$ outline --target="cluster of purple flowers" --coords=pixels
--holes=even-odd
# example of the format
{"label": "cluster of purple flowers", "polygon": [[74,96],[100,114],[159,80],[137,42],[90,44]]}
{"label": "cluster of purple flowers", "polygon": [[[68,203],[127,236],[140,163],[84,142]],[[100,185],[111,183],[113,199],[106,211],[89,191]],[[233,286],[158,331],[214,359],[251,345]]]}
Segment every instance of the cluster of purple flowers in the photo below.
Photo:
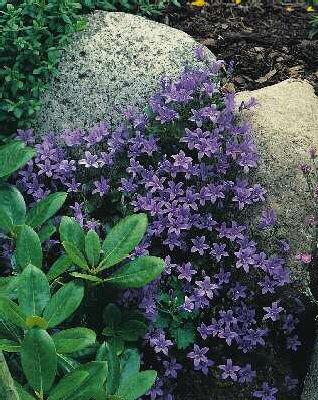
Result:
{"label": "cluster of purple flowers", "polygon": [[[250,397],[265,400],[275,400],[278,392],[273,375],[269,383],[258,377],[253,355],[266,353],[276,338],[282,337],[286,351],[296,351],[300,343],[295,329],[299,319],[290,312],[281,295],[281,288],[290,282],[282,254],[289,244],[281,242],[276,254],[270,255],[259,249],[242,217],[248,206],[265,201],[266,190],[250,180],[249,171],[257,166],[258,157],[249,125],[241,116],[236,107],[234,94],[222,91],[220,81],[224,66],[222,62],[204,63],[201,68],[193,69],[186,67],[179,79],[161,78],[159,91],[150,100],[148,109],[142,113],[130,107],[124,113],[127,123],[113,129],[102,123],[85,132],[81,130],[67,131],[60,135],[63,145],[51,136],[47,136],[40,144],[36,144],[37,156],[17,177],[18,186],[35,201],[62,186],[70,193],[75,217],[85,227],[98,229],[98,222],[88,216],[88,204],[112,203],[119,213],[124,211],[147,212],[150,222],[147,234],[132,256],[152,253],[165,258],[166,268],[161,278],[140,290],[126,290],[119,301],[125,306],[137,305],[149,321],[149,331],[144,340],[144,351],[154,355],[145,359],[161,372],[155,385],[148,394],[148,398],[172,400],[176,378],[190,369],[233,384],[250,385]],[[264,209],[259,222],[260,230],[269,229],[277,222],[274,210]],[[18,136],[29,144],[34,144],[30,131],[20,131]],[[282,376],[286,390],[293,390],[296,386],[293,378]],[[252,106],[252,101],[242,105],[240,109]],[[198,51],[197,55],[200,60],[203,55]]]}

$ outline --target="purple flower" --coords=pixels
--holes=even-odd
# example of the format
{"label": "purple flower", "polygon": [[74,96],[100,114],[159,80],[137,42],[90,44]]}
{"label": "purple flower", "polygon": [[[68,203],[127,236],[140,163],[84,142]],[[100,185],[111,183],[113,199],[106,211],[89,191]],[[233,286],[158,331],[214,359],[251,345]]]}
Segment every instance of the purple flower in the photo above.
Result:
{"label": "purple flower", "polygon": [[247,364],[239,370],[238,376],[238,382],[241,383],[252,383],[253,381],[256,377],[256,372],[252,370],[251,365],[252,364]]}
{"label": "purple flower", "polygon": [[223,365],[219,365],[218,368],[222,370],[221,379],[225,380],[229,378],[234,381],[237,381],[238,379],[238,374],[237,376],[238,370],[239,372],[241,368],[239,366],[233,365],[233,361],[231,359],[227,359],[226,362],[227,363]]}
{"label": "purple flower", "polygon": [[213,330],[211,326],[208,326],[203,323],[201,323],[201,324],[197,329],[197,330],[200,334],[203,340],[207,339],[212,333],[213,335]]}
{"label": "purple flower", "polygon": [[198,288],[196,290],[196,294],[197,292],[198,296],[203,297],[205,296],[209,298],[210,299],[212,299],[215,293],[217,293],[217,289],[219,288],[219,285],[212,283],[211,284],[211,279],[209,276],[205,276],[203,280],[204,281],[195,281],[195,283]]}
{"label": "purple flower", "polygon": [[265,381],[262,385],[262,389],[257,391],[255,391],[253,392],[253,396],[262,400],[275,400],[277,399],[276,395],[278,391],[279,390],[274,387],[270,387],[268,383],[266,382]]}
{"label": "purple flower", "polygon": [[206,355],[206,354],[209,350],[209,348],[207,347],[200,348],[198,345],[194,344],[194,348],[192,352],[188,353],[187,357],[193,359],[194,367],[194,369],[198,371],[202,371],[206,376],[208,372],[208,368],[213,365],[215,365],[213,361],[208,359]]}
{"label": "purple flower", "polygon": [[95,168],[99,168],[98,158],[96,155],[92,155],[89,151],[85,151],[85,158],[78,161],[79,166],[80,165],[82,165],[86,168],[94,167]]}
{"label": "purple flower", "polygon": [[197,252],[201,255],[203,255],[205,251],[205,250],[209,249],[209,247],[205,242],[206,239],[205,236],[200,236],[202,237],[196,237],[193,239],[191,239],[193,245],[191,248],[191,252],[193,253]]}
{"label": "purple flower", "polygon": [[102,197],[106,194],[107,194],[110,188],[109,183],[108,185],[108,180],[102,176],[101,177],[99,181],[92,182],[94,183],[95,188],[92,192],[92,194],[99,194],[100,197]]}
{"label": "purple flower", "polygon": [[177,267],[178,272],[180,272],[179,276],[178,274],[178,279],[182,280],[186,280],[187,282],[191,282],[192,278],[192,276],[196,274],[197,272],[194,268],[193,270],[191,263],[187,262],[189,263],[183,264],[181,266]]}
{"label": "purple flower", "polygon": [[266,312],[266,313],[263,318],[263,320],[265,320],[269,319],[273,321],[277,321],[280,317],[280,313],[285,310],[284,309],[284,308],[279,306],[277,300],[275,303],[274,301],[270,307],[263,307],[263,308]]}
{"label": "purple flower", "polygon": [[274,209],[265,209],[267,210],[263,210],[261,216],[259,225],[260,229],[264,230],[270,228],[275,225],[277,221],[277,217],[276,213]]}
{"label": "purple flower", "polygon": [[301,342],[299,340],[298,335],[293,335],[295,336],[287,337],[287,349],[289,349],[293,351],[297,351],[299,346],[301,346]]}
{"label": "purple flower", "polygon": [[173,346],[173,342],[172,341],[165,338],[165,334],[164,333],[160,333],[158,337],[153,340],[154,349],[156,353],[160,353],[161,352],[166,355],[168,355],[169,347]]}
{"label": "purple flower", "polygon": [[213,248],[210,253],[218,262],[222,260],[220,258],[229,256],[228,252],[226,250],[226,245],[224,244],[213,243]]}
{"label": "purple flower", "polygon": [[182,368],[182,365],[178,363],[177,363],[175,358],[171,358],[171,360],[169,361],[163,361],[163,364],[165,369],[165,373],[164,375],[170,378],[177,378],[178,370],[179,372]]}

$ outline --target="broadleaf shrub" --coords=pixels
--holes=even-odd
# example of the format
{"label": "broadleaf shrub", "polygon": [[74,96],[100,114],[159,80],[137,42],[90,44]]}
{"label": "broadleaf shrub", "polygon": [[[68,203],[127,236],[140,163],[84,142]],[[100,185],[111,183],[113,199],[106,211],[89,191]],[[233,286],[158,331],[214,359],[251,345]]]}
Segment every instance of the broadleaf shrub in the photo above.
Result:
{"label": "broadleaf shrub", "polygon": [[[78,130],[55,133],[59,140],[51,134],[35,145],[38,154],[15,178],[15,182],[31,201],[37,201],[56,190],[66,190],[69,194],[68,201],[78,224],[86,230],[108,230],[122,218],[134,212],[147,214],[149,223],[145,236],[129,257],[133,260],[112,276],[118,277],[131,265],[137,264],[150,253],[165,259],[165,269],[162,275],[142,289],[135,289],[134,284],[118,298],[118,304],[127,308],[138,307],[147,321],[148,331],[144,338],[144,364],[160,371],[155,386],[148,393],[147,398],[172,399],[175,388],[178,394],[196,372],[204,382],[213,382],[215,388],[226,386],[230,390],[239,390],[243,398],[275,399],[279,396],[292,397],[298,381],[291,377],[285,359],[300,347],[296,329],[302,309],[301,302],[286,288],[290,281],[283,256],[288,250],[287,242],[272,235],[271,249],[262,249],[262,236],[272,233],[277,219],[274,210],[262,207],[267,191],[252,179],[251,172],[257,167],[258,157],[249,124],[243,119],[242,110],[254,106],[254,100],[235,106],[235,95],[225,90],[222,85],[226,74],[223,61],[206,61],[204,51],[200,46],[195,55],[202,65],[195,69],[187,65],[178,80],[162,77],[157,91],[142,112],[129,107],[125,110],[126,123],[116,127],[110,127],[101,122],[88,131]],[[84,235],[76,236],[81,241],[65,247],[69,257],[80,269],[74,273],[87,280],[108,272],[101,267],[86,266]],[[62,223],[65,238],[75,229],[80,232],[79,226],[68,216]],[[247,221],[253,205],[263,209],[252,230]],[[112,361],[113,377],[107,384],[113,394],[119,365]],[[28,144],[34,143],[31,130],[18,132],[18,137]],[[111,327],[105,327],[104,334],[116,336],[117,322]],[[122,338],[115,338],[113,344],[117,350],[122,348]],[[100,352],[110,353],[106,348]]]}

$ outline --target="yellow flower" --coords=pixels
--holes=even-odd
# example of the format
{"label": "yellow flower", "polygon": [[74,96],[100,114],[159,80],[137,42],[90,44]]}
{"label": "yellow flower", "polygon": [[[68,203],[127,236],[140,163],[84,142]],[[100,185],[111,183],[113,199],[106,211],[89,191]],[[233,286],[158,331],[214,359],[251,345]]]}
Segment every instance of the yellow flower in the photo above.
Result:
{"label": "yellow flower", "polygon": [[315,10],[315,8],[311,5],[310,5],[306,8],[307,12],[314,12]]}
{"label": "yellow flower", "polygon": [[235,0],[235,4],[237,5],[241,4],[242,0]]}
{"label": "yellow flower", "polygon": [[208,4],[204,1],[206,0],[196,0],[192,2],[191,1],[191,5],[197,6],[198,7],[202,7]]}
{"label": "yellow flower", "polygon": [[294,10],[295,9],[291,6],[287,6],[286,9],[287,12],[293,12]]}

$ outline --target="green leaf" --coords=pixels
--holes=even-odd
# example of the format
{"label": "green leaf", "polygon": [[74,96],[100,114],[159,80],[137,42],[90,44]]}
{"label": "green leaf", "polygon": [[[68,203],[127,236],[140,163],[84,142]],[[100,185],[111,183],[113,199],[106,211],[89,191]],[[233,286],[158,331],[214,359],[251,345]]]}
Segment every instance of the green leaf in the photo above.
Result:
{"label": "green leaf", "polygon": [[85,238],[85,248],[86,256],[90,264],[90,265],[94,266],[98,264],[100,258],[101,246],[99,237],[97,233],[93,230],[89,230]]}
{"label": "green leaf", "polygon": [[21,193],[13,186],[6,184],[0,184],[0,228],[7,232],[11,231],[14,225],[20,225],[24,223],[26,211],[26,207],[24,199]]}
{"label": "green leaf", "polygon": [[5,339],[1,339],[0,337],[0,351],[11,352],[19,352],[21,348],[21,344],[17,342],[11,340]]}
{"label": "green leaf", "polygon": [[17,262],[23,269],[30,264],[42,269],[42,259],[43,257],[41,243],[39,237],[33,229],[27,225],[23,225],[20,230],[17,238],[16,247],[16,256]]}
{"label": "green leaf", "polygon": [[118,263],[127,257],[130,253],[140,242],[144,236],[148,225],[147,217],[146,214],[136,214],[127,217],[122,220],[111,229],[107,235],[103,243],[102,248],[104,252],[103,260],[100,268],[103,269],[108,268]]}
{"label": "green leaf", "polygon": [[9,299],[5,297],[0,297],[0,313],[2,313],[7,320],[20,327],[24,329],[26,329],[26,316],[22,311],[18,305]]}
{"label": "green leaf", "polygon": [[84,290],[83,286],[75,282],[70,282],[57,291],[52,297],[50,301],[46,307],[44,311],[43,316],[48,322],[48,327],[52,328],[65,320],[76,311],[82,300],[84,295]]}
{"label": "green leaf", "polygon": [[23,271],[20,276],[20,283],[18,293],[18,298],[20,309],[28,316],[40,316],[50,299],[50,289],[48,281],[44,273],[38,268],[30,264]]}
{"label": "green leaf", "polygon": [[156,278],[161,274],[164,269],[164,261],[158,257],[150,256],[142,256],[129,263],[125,265],[115,272],[108,278],[104,279],[104,281],[121,288],[139,288],[144,286]]}
{"label": "green leaf", "polygon": [[195,342],[195,334],[196,334],[194,329],[193,326],[189,325],[190,326],[185,326],[176,328],[171,331],[172,336],[175,340],[178,349],[185,349],[190,345]]}
{"label": "green leaf", "polygon": [[14,172],[26,164],[29,160],[35,156],[36,152],[32,149],[27,147],[20,141],[13,141],[3,146],[0,146],[0,178],[6,177]]}
{"label": "green leaf", "polygon": [[56,227],[49,221],[48,223],[42,226],[38,233],[41,243],[43,243],[51,237],[56,231]]}
{"label": "green leaf", "polygon": [[80,363],[74,359],[70,357],[63,354],[57,354],[58,360],[58,364],[64,372],[69,373],[80,367]]}
{"label": "green leaf", "polygon": [[121,322],[122,318],[121,310],[114,304],[113,303],[109,303],[104,309],[103,314],[103,320],[107,327],[108,326],[113,327],[117,325]]}
{"label": "green leaf", "polygon": [[147,330],[147,325],[137,320],[127,320],[129,321],[124,321],[116,330],[116,332],[120,337],[126,341],[135,341],[142,337],[146,334]]}
{"label": "green leaf", "polygon": [[95,397],[95,393],[100,391],[100,389],[103,385],[106,379],[107,375],[107,363],[99,361],[93,361],[78,368],[77,371],[83,371],[88,372],[89,375],[86,378],[78,387],[76,393],[69,396],[67,400],[89,400]]}
{"label": "green leaf", "polygon": [[147,371],[140,372],[130,375],[126,380],[122,381],[115,395],[122,396],[126,400],[137,400],[143,395],[148,392],[153,385],[156,379],[157,375],[156,371],[149,370]]}
{"label": "green leaf", "polygon": [[72,264],[72,262],[69,257],[65,254],[63,254],[55,261],[46,275],[49,282],[51,282],[58,277],[68,270],[68,269]]}
{"label": "green leaf", "polygon": [[10,276],[6,277],[0,277],[0,296],[2,296],[12,298],[16,298],[16,294],[19,286],[19,277],[17,276]]}
{"label": "green leaf", "polygon": [[53,216],[54,216],[57,211],[61,208],[65,201],[67,197],[67,193],[63,192],[57,192],[47,196],[47,197],[41,200],[32,208],[28,212],[26,218],[26,223],[33,228],[43,225],[43,223]]}
{"label": "green leaf", "polygon": [[30,385],[35,390],[41,393],[46,392],[51,388],[57,371],[57,356],[53,340],[45,330],[38,328],[32,328],[27,332],[21,348],[21,360],[23,371]]}
{"label": "green leaf", "polygon": [[19,398],[19,400],[37,400],[27,392],[19,383],[15,382],[15,387],[17,391]]}
{"label": "green leaf", "polygon": [[73,263],[83,269],[87,269],[89,268],[86,260],[84,256],[78,248],[73,244],[71,242],[63,241],[62,244],[67,254]]}
{"label": "green leaf", "polygon": [[57,385],[51,390],[48,400],[64,400],[73,394],[77,392],[80,385],[86,380],[89,375],[88,371],[79,370],[75,370],[67,375],[61,379]]}
{"label": "green leaf", "polygon": [[77,278],[93,282],[98,283],[103,283],[103,280],[94,275],[84,274],[75,272],[71,272],[70,275],[76,278]]}
{"label": "green leaf", "polygon": [[68,242],[73,244],[74,246],[82,251],[84,251],[85,247],[85,235],[83,230],[79,224],[72,218],[64,216],[65,217],[62,217],[59,229],[61,242]]}
{"label": "green leaf", "polygon": [[120,365],[120,384],[126,380],[129,377],[139,372],[140,368],[140,356],[139,354],[136,350],[132,349],[127,349],[123,354],[121,358]]}
{"label": "green leaf", "polygon": [[54,341],[57,353],[71,353],[82,350],[87,347],[95,343],[96,339],[96,335],[94,331],[90,329],[84,328],[73,328],[64,330],[56,334],[52,337]]}
{"label": "green leaf", "polygon": [[26,319],[26,324],[29,329],[33,328],[34,327],[38,327],[45,330],[48,328],[48,324],[46,320],[43,318],[39,316],[34,315],[36,316],[31,315],[33,316],[28,316]]}
{"label": "green leaf", "polygon": [[106,384],[108,394],[114,394],[117,389],[119,384],[120,372],[120,366],[118,356],[117,356],[115,347],[110,343],[103,342],[96,355],[96,359],[100,361],[107,361],[108,368],[108,372]]}

